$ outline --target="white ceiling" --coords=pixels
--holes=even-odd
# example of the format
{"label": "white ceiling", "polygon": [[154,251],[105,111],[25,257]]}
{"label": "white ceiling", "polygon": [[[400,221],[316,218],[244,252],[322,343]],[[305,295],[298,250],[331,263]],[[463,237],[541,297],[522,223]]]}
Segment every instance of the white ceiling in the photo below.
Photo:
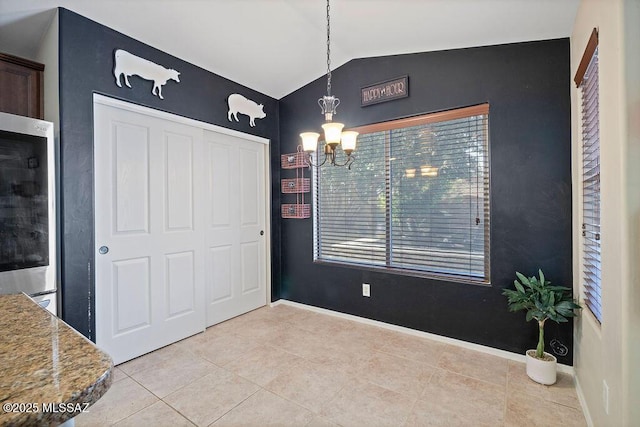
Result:
{"label": "white ceiling", "polygon": [[[43,35],[53,15],[52,8],[62,6],[175,56],[239,83],[278,99],[323,75],[326,71],[326,2],[322,0],[0,0],[0,51],[34,59]],[[331,49],[332,69],[354,58],[438,50],[557,38],[570,36],[580,0],[331,0]]]}

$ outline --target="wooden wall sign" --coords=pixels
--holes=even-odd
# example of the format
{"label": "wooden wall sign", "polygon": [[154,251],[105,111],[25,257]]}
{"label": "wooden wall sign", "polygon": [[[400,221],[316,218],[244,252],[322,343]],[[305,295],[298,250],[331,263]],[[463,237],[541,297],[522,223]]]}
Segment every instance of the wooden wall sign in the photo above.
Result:
{"label": "wooden wall sign", "polygon": [[408,83],[408,76],[404,76],[361,88],[361,107],[402,98],[407,97],[409,88]]}

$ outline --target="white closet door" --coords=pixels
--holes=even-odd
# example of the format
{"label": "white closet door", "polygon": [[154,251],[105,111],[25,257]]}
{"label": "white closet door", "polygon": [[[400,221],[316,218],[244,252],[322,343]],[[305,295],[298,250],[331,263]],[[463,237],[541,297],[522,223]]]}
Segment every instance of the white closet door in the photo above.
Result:
{"label": "white closet door", "polygon": [[204,330],[205,326],[204,287],[204,235],[202,178],[203,154],[202,129],[110,106],[94,103],[95,226],[96,326],[96,343],[113,357],[115,363],[120,363]]}
{"label": "white closet door", "polygon": [[205,241],[206,249],[205,264],[207,315],[207,327],[257,308],[266,304],[267,262],[265,219],[266,214],[265,159],[266,145],[227,135],[206,131],[204,137],[204,154],[206,161],[207,181],[205,185],[206,200]]}

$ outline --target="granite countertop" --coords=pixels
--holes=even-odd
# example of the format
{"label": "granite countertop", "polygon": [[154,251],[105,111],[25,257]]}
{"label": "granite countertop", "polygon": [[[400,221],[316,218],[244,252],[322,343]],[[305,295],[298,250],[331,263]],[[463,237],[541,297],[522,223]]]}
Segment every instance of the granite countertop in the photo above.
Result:
{"label": "granite countertop", "polygon": [[111,387],[113,363],[109,355],[99,349],[95,345],[65,323],[41,307],[24,294],[14,295],[0,295],[0,405],[0,425],[57,425],[77,415],[99,399]]}

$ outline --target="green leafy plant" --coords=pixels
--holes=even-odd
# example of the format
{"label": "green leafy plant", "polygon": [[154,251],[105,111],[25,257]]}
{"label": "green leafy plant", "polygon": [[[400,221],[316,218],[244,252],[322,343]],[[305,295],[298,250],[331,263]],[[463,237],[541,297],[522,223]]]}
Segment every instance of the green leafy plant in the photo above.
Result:
{"label": "green leafy plant", "polygon": [[533,276],[528,278],[521,273],[515,272],[518,279],[514,280],[515,290],[509,289],[503,289],[503,295],[507,296],[510,311],[526,310],[526,320],[530,321],[534,319],[538,322],[539,332],[539,338],[535,358],[544,359],[544,326],[547,319],[558,323],[567,322],[569,317],[574,317],[576,314],[574,310],[582,308],[573,298],[571,289],[563,286],[552,286],[550,281],[546,280],[543,272],[539,270],[539,277]]}

